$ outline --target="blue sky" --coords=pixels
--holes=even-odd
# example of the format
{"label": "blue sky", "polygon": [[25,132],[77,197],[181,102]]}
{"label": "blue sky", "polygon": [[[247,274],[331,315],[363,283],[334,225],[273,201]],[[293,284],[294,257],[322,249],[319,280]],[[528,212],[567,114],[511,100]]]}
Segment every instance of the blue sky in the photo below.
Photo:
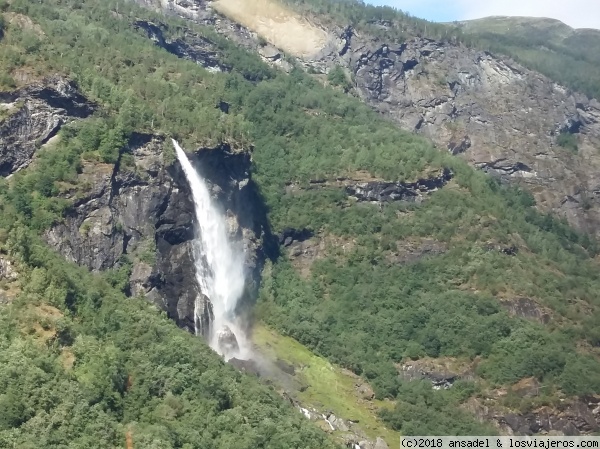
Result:
{"label": "blue sky", "polygon": [[365,0],[369,3],[377,5],[391,5],[415,16],[435,21],[443,21],[464,20],[484,17],[492,15],[502,15],[548,17],[560,20],[575,28],[595,28],[600,29],[600,0],[465,0]]}
{"label": "blue sky", "polygon": [[433,21],[444,22],[461,19],[461,8],[457,3],[449,1],[431,0],[414,1],[390,0],[369,0],[366,2],[376,5],[389,5],[400,9],[411,14],[411,15]]}

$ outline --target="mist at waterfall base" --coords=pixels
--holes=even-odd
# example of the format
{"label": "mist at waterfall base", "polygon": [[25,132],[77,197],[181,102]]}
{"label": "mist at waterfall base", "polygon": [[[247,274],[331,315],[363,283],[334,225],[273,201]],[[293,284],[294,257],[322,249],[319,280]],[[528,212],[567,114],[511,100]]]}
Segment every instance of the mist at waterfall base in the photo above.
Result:
{"label": "mist at waterfall base", "polygon": [[211,301],[214,318],[207,332],[200,327],[203,301],[201,297],[196,299],[194,311],[195,333],[206,337],[210,346],[227,360],[232,358],[245,359],[250,358],[250,345],[240,317],[236,315],[237,305],[243,294],[245,286],[244,254],[242,246],[230,240],[225,215],[211,197],[209,188],[206,182],[198,173],[177,141],[173,140],[177,156],[190,186],[193,198],[196,221],[196,237],[194,243],[194,254],[197,281],[202,292]]}

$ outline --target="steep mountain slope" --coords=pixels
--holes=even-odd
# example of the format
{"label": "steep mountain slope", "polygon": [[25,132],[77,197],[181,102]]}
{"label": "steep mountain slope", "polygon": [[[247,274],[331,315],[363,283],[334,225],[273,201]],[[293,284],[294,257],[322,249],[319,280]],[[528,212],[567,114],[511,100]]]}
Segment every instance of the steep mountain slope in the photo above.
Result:
{"label": "steep mountain slope", "polygon": [[[94,116],[65,127],[49,145],[34,141],[33,158],[1,185],[3,259],[18,263],[22,292],[11,306],[3,309],[3,358],[12,358],[24,342],[47,336],[51,350],[36,349],[20,366],[27,368],[49,353],[51,361],[35,365],[52,374],[38,382],[43,391],[54,391],[53,379],[67,377],[60,354],[72,362],[74,380],[83,390],[79,407],[109,414],[110,443],[128,435],[167,446],[218,447],[328,447],[323,436],[253,380],[224,367],[199,340],[176,330],[130,294],[144,294],[181,325],[189,329],[189,299],[197,290],[194,277],[177,270],[190,268],[185,248],[189,241],[188,196],[170,149],[161,142],[173,135],[208,163],[213,192],[228,207],[235,235],[246,240],[260,287],[258,298],[249,293],[245,306],[259,319],[362,378],[359,385],[371,384],[378,399],[388,399],[394,410],[380,410],[382,422],[403,434],[586,433],[598,431],[600,280],[595,239],[536,209],[531,195],[469,166],[466,161],[397,125],[426,114],[421,128],[446,146],[453,123],[469,123],[469,139],[498,152],[487,132],[465,120],[479,106],[494,133],[515,124],[505,113],[534,100],[556,115],[543,122],[541,134],[556,120],[590,116],[595,104],[585,99],[557,110],[554,105],[574,96],[557,88],[543,98],[537,95],[553,83],[519,66],[520,80],[513,66],[495,57],[454,45],[418,38],[395,46],[344,27],[327,31],[334,40],[310,61],[285,58],[251,31],[217,14],[206,2],[138,2],[157,11],[117,1],[12,0],[7,13],[26,15],[37,31],[9,26],[0,48],[5,87],[34,84],[47,73],[67,73],[85,98],[100,109]],[[11,406],[0,431],[7,441],[20,443],[44,427],[53,409],[47,404],[26,402],[19,396],[2,396]],[[353,88],[371,103],[367,106],[343,92],[344,78],[306,74],[337,66],[357,68]],[[450,100],[449,85],[431,81],[441,72],[453,77],[464,63],[469,72]],[[592,119],[580,125],[580,153],[590,152],[596,129]],[[372,110],[387,107],[371,80],[384,79],[391,99],[383,116]],[[518,130],[507,148],[530,145],[527,130]],[[99,274],[73,267],[50,251],[44,239],[69,259]],[[261,50],[263,59],[290,72],[275,70],[236,44]],[[33,306],[31,331],[14,317]],[[491,106],[501,99],[496,83],[510,92],[500,113]],[[16,391],[25,391],[7,370],[1,382]],[[74,324],[75,344],[60,332]],[[518,159],[505,176],[525,171]],[[527,99],[520,94],[529,79],[534,84]],[[161,13],[165,9],[211,27]],[[14,273],[5,282],[14,298]],[[324,77],[343,88],[323,87]],[[446,110],[455,101],[461,117]],[[414,100],[400,113],[402,99]],[[195,419],[205,426],[192,432]],[[63,438],[84,438],[75,431]],[[378,407],[365,398],[366,409]],[[344,442],[358,444],[352,434]],[[215,369],[207,375],[203,363]],[[45,446],[60,446],[57,438]]]}
{"label": "steep mountain slope", "polygon": [[561,83],[595,98],[600,98],[600,30],[588,29],[574,29],[557,20],[510,17],[491,17],[477,20],[458,23],[467,38],[474,38],[478,45],[483,45],[494,51],[511,56]]}
{"label": "steep mountain slope", "polygon": [[[414,22],[400,14],[384,8],[368,8],[351,1],[339,3],[340,9],[326,7],[328,3],[309,0],[290,2],[307,16],[303,23],[295,11],[262,7],[244,11],[239,2],[223,0],[215,3],[196,1],[193,10],[170,2],[167,11],[192,17],[243,45],[260,53],[275,65],[287,64],[277,48],[266,49],[253,32],[260,34],[263,25],[280,20],[295,20],[298,25],[285,36],[295,36],[300,42],[309,41],[320,28],[326,37],[315,44],[312,54],[286,45],[274,38],[273,42],[299,59],[308,72],[330,75],[332,82],[348,89],[406,129],[425,135],[453,154],[466,158],[472,165],[527,188],[534,196],[540,209],[566,218],[572,226],[594,235],[600,230],[600,204],[596,198],[599,185],[597,149],[600,145],[600,107],[598,103],[512,61],[454,43],[456,39],[472,40],[459,29],[446,28],[447,40],[413,37],[427,32],[427,23]],[[213,6],[251,29],[245,29],[214,13]],[[339,13],[342,17],[315,14],[323,9],[329,14]],[[445,36],[443,29],[428,34]],[[485,47],[485,42],[476,41],[478,45]]]}
{"label": "steep mountain slope", "polygon": [[[343,297],[347,294],[349,297],[348,301],[357,301],[357,290],[367,292],[366,294],[369,298],[375,295],[380,298],[385,298],[389,296],[391,285],[395,285],[394,279],[404,279],[403,285],[416,275],[412,274],[402,274],[394,272],[396,268],[392,261],[400,260],[401,261],[406,260],[405,254],[410,254],[408,260],[419,260],[422,255],[428,253],[427,246],[431,247],[431,243],[425,244],[421,243],[418,239],[411,241],[409,245],[401,240],[407,241],[411,233],[408,229],[415,229],[431,223],[446,222],[448,219],[446,215],[449,212],[440,210],[440,215],[433,219],[432,215],[428,215],[428,219],[422,219],[422,221],[411,221],[411,224],[404,224],[408,227],[407,233],[399,232],[393,233],[392,228],[401,226],[393,221],[393,215],[385,215],[380,222],[374,217],[367,221],[367,225],[363,220],[357,225],[358,220],[355,216],[348,214],[354,218],[347,218],[355,223],[350,227],[343,218],[343,211],[347,204],[342,202],[340,205],[341,209],[336,212],[329,212],[330,206],[326,206],[327,202],[319,199],[323,191],[331,195],[329,201],[341,201],[341,197],[335,195],[335,189],[341,187],[345,187],[350,194],[353,190],[352,188],[348,189],[345,185],[349,182],[363,181],[361,186],[368,189],[382,185],[381,181],[371,176],[353,176],[346,172],[341,180],[336,181],[324,170],[333,165],[319,166],[312,166],[310,157],[302,161],[304,164],[298,161],[297,165],[301,172],[295,175],[290,173],[289,168],[278,168],[276,178],[281,178],[286,179],[291,175],[292,179],[296,176],[306,179],[305,173],[311,173],[310,169],[305,172],[302,170],[303,164],[313,167],[314,173],[307,178],[312,181],[308,188],[302,186],[302,184],[292,183],[286,189],[286,195],[290,199],[282,199],[278,198],[274,191],[273,196],[268,195],[269,190],[264,190],[267,195],[269,205],[278,204],[278,207],[273,207],[271,216],[277,228],[294,227],[301,229],[307,227],[318,230],[320,234],[316,240],[306,245],[300,240],[289,256],[293,259],[292,266],[296,265],[306,277],[308,268],[309,285],[313,285],[311,289],[317,289],[316,293],[312,293],[308,286],[302,287],[305,281],[298,279],[290,283],[289,279],[294,277],[293,272],[282,268],[286,265],[279,264],[279,269],[275,271],[275,277],[273,291],[268,288],[263,289],[264,298],[267,302],[263,302],[262,306],[268,310],[263,309],[263,313],[269,317],[271,323],[288,332],[292,332],[297,338],[313,347],[317,347],[320,352],[327,354],[335,360],[340,360],[343,364],[353,366],[353,369],[360,371],[366,370],[371,372],[368,376],[373,380],[375,385],[384,389],[389,388],[388,392],[383,394],[394,394],[395,389],[394,384],[394,375],[392,370],[386,372],[387,368],[380,367],[376,369],[382,358],[377,357],[377,361],[369,357],[368,354],[377,354],[381,355],[381,348],[386,346],[386,340],[384,336],[386,332],[390,332],[389,325],[391,324],[387,320],[382,320],[383,317],[395,316],[393,310],[401,304],[397,302],[390,304],[390,308],[381,309],[381,304],[378,302],[373,303],[374,309],[366,308],[365,312],[358,319],[355,315],[349,316],[343,312],[343,307],[338,310],[333,303],[330,307],[328,302],[323,303],[320,299],[322,295],[325,297],[333,296],[337,298]],[[487,104],[491,107],[496,105],[498,99],[492,101],[489,95],[490,91],[494,92],[499,87],[493,87],[495,84],[507,88],[516,89],[515,95],[505,99],[503,95],[501,101],[506,101],[507,105],[507,110],[514,111],[516,109],[515,104],[519,104],[529,97],[524,98],[520,91],[521,87],[520,83],[513,83],[511,79],[511,72],[512,68],[505,68],[505,63],[490,55],[481,55],[470,50],[446,44],[440,44],[427,40],[417,39],[402,46],[395,56],[393,49],[385,50],[386,45],[381,43],[377,39],[369,44],[376,48],[371,53],[367,53],[368,50],[363,47],[365,40],[364,36],[356,38],[356,33],[342,29],[340,29],[341,34],[338,41],[334,36],[331,44],[334,47],[326,47],[323,49],[316,49],[315,54],[315,59],[308,60],[304,63],[314,72],[320,69],[325,69],[331,65],[332,61],[340,61],[352,63],[352,61],[356,61],[357,66],[361,66],[362,58],[357,57],[353,58],[358,52],[363,55],[368,55],[363,59],[367,61],[366,68],[361,76],[367,80],[365,87],[361,86],[358,79],[356,83],[367,98],[375,97],[372,101],[373,105],[378,108],[387,107],[386,111],[391,111],[390,114],[397,111],[403,111],[400,109],[394,109],[379,101],[378,95],[374,95],[368,90],[373,85],[377,86],[377,83],[369,83],[369,76],[371,72],[375,72],[376,76],[391,80],[384,84],[385,88],[389,88],[394,93],[399,91],[399,95],[402,95],[402,90],[398,89],[398,84],[402,85],[400,81],[393,82],[399,78],[387,75],[390,71],[390,67],[394,68],[395,65],[401,79],[406,84],[413,82],[411,74],[404,74],[403,66],[405,62],[412,62],[411,67],[416,64],[422,64],[430,57],[435,61],[438,59],[452,62],[456,57],[472,71],[476,66],[482,72],[477,75],[472,75],[476,82],[471,85],[466,81],[462,83],[461,88],[466,90],[468,95],[475,95],[476,101],[471,100],[466,104],[471,104],[477,107]],[[514,289],[514,284],[510,281],[510,286],[507,284],[506,271],[514,272],[514,267],[509,269],[507,265],[499,264],[489,274],[485,276],[487,284],[492,278],[499,279],[495,287],[486,286],[483,290],[489,292],[498,299],[511,313],[515,313],[532,318],[540,317],[541,321],[547,323],[547,318],[549,312],[539,307],[540,303],[548,304],[546,301],[552,297],[556,297],[557,303],[553,307],[563,308],[557,304],[563,302],[565,297],[571,295],[563,291],[560,293],[551,293],[540,284],[532,289],[525,295],[518,293],[519,288]],[[381,273],[387,273],[382,278],[377,281],[365,278],[364,273],[371,273],[367,265],[357,265],[356,267],[347,269],[346,272],[339,272],[335,271],[332,265],[324,265],[323,271],[312,272],[311,268],[317,269],[321,267],[319,259],[327,261],[328,260],[336,266],[343,260],[350,261],[341,256],[333,247],[328,250],[333,252],[328,254],[326,249],[328,245],[323,242],[328,240],[333,241],[337,244],[343,242],[343,246],[350,249],[350,257],[356,257],[365,262],[370,259],[372,264],[378,267],[376,272]],[[260,45],[259,40],[253,41],[252,33],[246,30],[236,28],[225,19],[220,18],[215,22],[217,25],[217,30],[228,35],[247,46]],[[548,91],[546,86],[553,86],[553,83],[537,74],[530,72],[523,68],[518,68],[522,73],[522,77],[534,85],[534,89],[539,87],[539,91],[535,91],[530,98],[538,103],[547,101],[539,93]],[[447,120],[446,117],[453,118],[453,114],[442,111],[436,111],[429,115],[430,120],[427,122],[427,126],[435,130],[430,133],[434,139],[447,139],[449,133],[440,132],[439,122],[443,123]],[[508,178],[510,175],[517,175],[530,170],[526,164],[516,161],[513,165],[509,160],[507,164],[497,164],[491,163],[491,169],[496,171]],[[257,175],[260,174],[261,166],[261,153],[264,154],[268,148],[273,148],[273,152],[270,160],[276,159],[281,157],[281,153],[277,152],[278,144],[273,144],[270,137],[257,141],[257,146],[260,150],[256,152],[255,157],[257,165]],[[517,252],[520,244],[516,242],[520,239],[523,232],[527,233],[531,231],[508,231],[507,224],[503,222],[504,229],[501,233],[506,236],[499,239],[507,243],[511,240],[514,244],[502,249],[504,254],[513,254]],[[456,280],[455,275],[448,272],[445,280],[441,281],[444,286],[442,290],[446,292],[449,286],[458,284],[458,290],[464,292],[465,289],[472,289],[479,293],[482,286],[481,280],[477,282],[478,287],[468,287],[463,284],[464,281]],[[382,167],[387,164],[378,165],[379,162],[376,155],[369,160],[367,154],[363,160],[363,167],[372,173],[379,169],[384,176],[394,177],[393,170],[388,170]],[[505,116],[510,120],[508,116],[498,114],[498,111],[492,109],[489,113],[494,118],[489,118],[490,125],[494,131],[505,135],[507,123],[501,119]],[[559,131],[562,126],[561,120],[568,124],[568,119],[571,114],[578,114],[574,109],[572,112],[566,112],[560,119],[553,123],[551,115],[549,122],[553,125],[547,124],[548,130],[541,133],[551,136],[555,132]],[[501,417],[500,424],[513,431],[522,431],[522,428],[528,426],[527,422],[535,422],[537,418],[526,418],[524,422],[521,419],[513,420],[508,425]],[[431,341],[446,340],[451,333],[438,330],[434,331],[435,327],[430,330],[435,334],[423,335],[421,344],[431,344]],[[444,85],[436,87],[428,73],[425,73],[425,81],[413,81],[416,83],[425,84],[426,88],[434,90],[434,95],[445,95],[446,97],[442,104],[447,101],[447,95],[436,91],[439,90],[444,91],[449,88]],[[561,418],[557,416],[547,423],[546,429],[553,427],[559,421],[572,423],[578,420],[574,417],[577,413],[570,415],[568,411],[565,415],[559,412]],[[503,383],[511,378],[515,381],[526,373],[534,373],[530,369],[523,366],[517,369],[521,374],[514,372],[510,374],[507,372],[496,379],[504,378]],[[558,95],[557,96],[555,105],[551,99],[547,104],[545,111],[553,114],[558,112],[555,106],[563,102],[561,95],[570,95],[566,92],[560,92],[559,88],[554,95]],[[363,238],[372,239],[371,249],[364,253],[356,247],[355,239],[358,234]],[[273,122],[281,122],[281,118],[276,114],[271,116],[270,120],[264,121],[258,118],[256,113],[250,112],[249,118],[254,121],[258,120],[270,129],[274,129]],[[310,127],[315,130],[310,134],[313,140],[310,144],[314,145],[314,141],[318,141],[323,139],[322,135],[325,134],[318,131],[321,127],[316,122],[310,121]],[[297,100],[294,99],[291,94],[284,94],[290,89],[290,85],[286,89],[278,90],[277,95],[284,96],[281,104],[297,104]],[[438,255],[438,261],[432,265],[426,265],[429,267],[425,271],[432,274],[437,273],[435,277],[439,279],[439,273],[446,270],[441,269],[439,264],[444,265],[440,257]],[[445,236],[440,239],[446,242],[452,234],[461,234],[460,227],[453,227],[456,225],[448,225],[448,229],[441,231]],[[332,148],[336,148],[337,142],[335,136],[330,136],[331,143],[318,144],[320,148],[328,148],[330,152]],[[522,345],[523,348],[528,347],[531,343],[530,337],[523,337],[520,343],[516,343],[509,352]],[[300,139],[300,135],[296,134],[293,140],[286,140],[286,144],[289,152],[291,147],[297,146]],[[482,239],[485,232],[482,234],[476,225],[470,238],[476,241]],[[424,352],[430,354],[437,356],[441,354],[437,343],[433,343],[435,344]],[[539,145],[547,149],[553,143],[543,143],[524,141],[522,147],[527,147],[531,145]],[[444,196],[445,199],[441,201],[440,205],[453,203],[454,202],[444,195],[452,195],[445,190],[437,196]],[[357,323],[364,323],[367,329],[364,334],[357,334],[356,329]],[[441,66],[438,74],[457,69],[452,66],[448,67],[447,61],[446,64]],[[366,284],[360,289],[355,282],[349,282],[349,279],[364,279]],[[481,264],[486,267],[485,270],[488,270],[497,263],[490,260]],[[424,290],[431,292],[435,290],[431,288],[437,281],[430,280]],[[330,233],[337,235],[347,235],[347,239],[338,240],[327,235]],[[426,235],[431,235],[432,230],[430,229],[418,233],[414,236],[422,237]],[[483,324],[483,320],[481,318],[471,320],[474,322],[480,322],[485,329],[490,329],[490,324]],[[383,285],[387,286],[385,290],[375,294],[376,289],[375,285]],[[411,165],[405,163],[393,167],[397,170],[405,169]],[[398,342],[396,334],[395,345],[388,345],[392,352],[397,351]],[[596,133],[592,125],[589,137],[592,143]],[[549,230],[553,228],[560,233],[564,231],[558,231],[556,224],[549,226],[543,225],[544,229]],[[536,188],[534,191],[539,194],[538,198],[544,199],[544,192]],[[447,354],[459,355],[452,349],[441,350]],[[516,157],[527,157],[526,153],[514,151]],[[439,317],[433,318],[437,323],[437,327],[444,327],[440,324],[443,320]],[[414,330],[408,333],[408,340],[415,339]],[[488,140],[488,145],[494,144],[498,148],[494,135],[489,142]],[[385,387],[378,382],[383,382],[383,378],[391,380]],[[533,426],[533,432],[544,431],[544,425],[542,428]],[[264,90],[263,95],[271,99],[273,94],[268,93],[268,90]],[[248,24],[252,23],[253,18],[245,17],[244,22]],[[415,428],[411,426],[415,424],[405,424],[405,429],[409,428],[413,432]],[[497,409],[491,413],[496,415],[506,413]],[[211,19],[206,16],[201,17],[207,23],[211,23]],[[448,263],[456,257],[456,252],[452,256],[448,255]],[[495,401],[494,396],[495,393],[491,393],[487,400]],[[529,355],[523,357],[523,363],[530,363],[524,361],[529,359],[533,356]],[[435,302],[424,307],[430,310],[434,307]],[[407,314],[404,310],[401,315],[394,318],[400,321],[402,316]],[[541,370],[549,369],[555,362],[548,362],[547,367]],[[445,249],[438,250],[433,254],[446,253]],[[257,17],[255,22],[260,22],[268,19]],[[404,87],[404,92],[409,92],[408,95],[413,95],[411,90]],[[519,138],[525,138],[529,135],[521,132]],[[495,360],[498,362],[504,358],[498,354]],[[544,336],[545,344],[554,345]],[[444,244],[434,244],[434,247],[444,248]],[[520,273],[524,276],[523,281],[532,274]],[[541,116],[537,116],[531,119],[533,124]],[[356,45],[359,51],[352,51],[352,45]],[[396,358],[398,361],[400,355],[390,355],[392,359]],[[496,245],[488,242],[486,247],[490,248]],[[414,287],[407,289],[414,296]],[[413,348],[418,355],[420,350],[418,346]],[[509,141],[507,145],[517,147],[517,145]],[[263,190],[268,184],[263,180],[262,184]],[[588,151],[592,153],[592,144],[590,142]],[[319,155],[323,160],[327,160],[325,154]],[[550,379],[547,375],[538,376],[538,378],[543,378]],[[555,172],[561,171],[564,167],[555,168]],[[454,145],[450,148],[454,150],[461,145]],[[277,211],[281,210],[282,206],[285,208],[280,212],[285,215],[279,215]],[[444,337],[433,337],[438,332]],[[419,92],[419,86],[412,89],[413,91]],[[461,315],[469,315],[466,311],[462,310]],[[308,207],[312,211],[310,215],[306,213]],[[434,96],[433,101],[434,109],[436,104],[436,99]],[[491,70],[486,71],[487,64],[490,65]],[[561,153],[563,147],[554,150]],[[515,207],[514,201],[510,201],[511,207]],[[468,274],[465,278],[471,278],[474,274]],[[473,334],[479,334],[483,331],[473,331]],[[492,341],[497,341],[498,337],[491,337]],[[368,54],[373,54],[373,58],[369,60]],[[477,187],[478,194],[483,196],[483,189],[480,193]],[[210,10],[204,10],[210,17]],[[400,416],[407,411],[403,408]],[[446,52],[453,57],[445,57]],[[482,226],[486,228],[490,226],[488,223]],[[442,120],[437,120],[440,114],[442,116]],[[570,416],[572,417],[564,420],[564,416]],[[489,87],[482,88],[480,82],[484,85]],[[403,112],[410,117],[410,108],[408,113]],[[267,162],[267,166],[274,164],[271,162]],[[382,314],[380,318],[375,310]],[[496,95],[501,96],[500,92],[496,91]],[[532,265],[537,266],[540,262],[536,262]],[[508,83],[502,81],[507,77]],[[328,129],[326,133],[331,134],[331,130]],[[394,166],[388,163],[387,168]],[[568,181],[564,185],[570,187]],[[367,242],[363,241],[359,248]],[[423,269],[420,264],[419,273]],[[595,428],[597,424],[593,424],[591,428]],[[564,429],[564,431],[569,432],[573,430]],[[413,107],[418,107],[418,101]],[[347,140],[342,145],[347,146]],[[589,204],[584,207],[589,210]],[[527,220],[537,220],[531,217]],[[521,179],[528,178],[525,176],[521,176]],[[465,251],[464,247],[458,252]],[[271,57],[271,59],[278,59],[278,57]],[[284,122],[275,126],[282,126]],[[550,129],[555,126],[556,131]],[[527,200],[522,204],[529,204]],[[277,55],[276,51],[270,54]],[[487,91],[487,94],[482,93],[481,91]],[[528,133],[534,134],[531,129]],[[302,153],[306,156],[311,153]],[[503,70],[508,76],[502,74]],[[436,129],[436,121],[438,121],[438,126]],[[321,214],[315,212],[322,210]],[[501,157],[499,162],[504,162]],[[426,215],[432,212],[427,213],[420,211]],[[479,279],[479,274],[474,277]],[[588,326],[593,326],[590,321]],[[413,323],[408,328],[413,328]],[[265,12],[257,12],[261,14],[265,14]],[[411,60],[410,54],[414,54]],[[479,61],[487,61],[480,64]],[[471,112],[465,112],[470,116]],[[448,160],[447,164],[453,164]],[[370,198],[378,198],[375,195]],[[588,239],[585,236],[582,241]],[[446,343],[440,343],[443,347]],[[566,159],[572,158],[567,155]],[[505,331],[499,330],[500,334]],[[555,138],[559,137],[557,132]],[[578,178],[573,176],[572,180]],[[482,214],[487,215],[489,211]],[[397,249],[399,254],[395,255]],[[530,111],[527,108],[524,112]],[[597,228],[591,227],[594,231]],[[439,240],[440,235],[436,234]],[[501,363],[508,363],[506,360]],[[551,177],[549,181],[554,181]],[[367,208],[364,213],[368,213]],[[371,252],[376,248],[376,252]],[[466,261],[462,263],[468,265]],[[386,268],[382,268],[381,263]],[[499,270],[493,274],[494,270]],[[270,300],[268,295],[272,295]],[[378,315],[378,319],[373,317]],[[351,343],[341,343],[349,341]],[[516,216],[520,215],[517,211]],[[381,325],[382,321],[386,324]],[[202,2],[199,7],[202,8]],[[406,61],[400,58],[406,58]],[[387,63],[383,65],[382,61]],[[447,127],[451,129],[452,125]],[[456,212],[458,216],[461,213]],[[557,363],[561,365],[562,361]],[[590,367],[583,369],[592,369]],[[470,284],[471,280],[466,283]],[[318,204],[320,206],[315,209]],[[476,207],[472,205],[468,207]],[[444,274],[440,277],[444,278]],[[340,277],[343,281],[339,281]],[[280,311],[282,315],[278,315]],[[467,334],[471,334],[470,330]],[[369,362],[365,362],[368,358]],[[417,327],[420,328],[423,324]],[[405,284],[403,287],[407,288]],[[514,176],[513,179],[518,177]]]}

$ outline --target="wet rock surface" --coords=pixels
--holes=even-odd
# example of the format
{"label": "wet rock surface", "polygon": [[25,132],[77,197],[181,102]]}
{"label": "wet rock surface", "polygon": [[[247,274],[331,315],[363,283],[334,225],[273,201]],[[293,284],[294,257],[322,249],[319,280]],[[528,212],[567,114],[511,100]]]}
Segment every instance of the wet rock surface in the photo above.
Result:
{"label": "wet rock surface", "polygon": [[268,258],[278,257],[279,251],[276,237],[272,234],[267,216],[266,206],[259,192],[250,175],[251,159],[251,150],[239,151],[225,145],[217,148],[209,148],[201,149],[190,155],[192,162],[198,171],[211,185],[211,193],[226,213],[231,241],[241,243],[245,256],[246,278],[248,283],[249,291],[255,292],[259,285],[260,276],[264,262]]}
{"label": "wet rock surface", "polygon": [[224,354],[227,358],[235,355],[239,352],[239,345],[236,336],[232,330],[228,326],[224,326],[223,328],[218,330],[216,335],[217,339],[217,346],[220,352]]}
{"label": "wet rock surface", "polygon": [[[155,303],[181,326],[191,331],[206,335],[212,320],[212,305],[202,294],[196,281],[195,264],[193,253],[195,230],[193,205],[188,185],[179,164],[165,161],[165,145],[170,145],[163,137],[137,134],[132,139],[126,152],[133,156],[134,166],[127,166],[123,157],[115,166],[103,164],[89,164],[84,167],[78,183],[90,187],[84,192],[75,191],[66,193],[66,198],[73,200],[73,206],[63,222],[50,229],[45,235],[46,241],[68,259],[95,271],[119,268],[127,257],[133,264],[130,280],[130,294],[135,295],[142,294]],[[236,162],[244,164],[249,163],[249,157],[239,153],[239,158],[224,165],[206,165],[214,191],[230,216],[230,234],[241,243],[246,253],[247,266],[251,286],[258,285],[258,276],[265,256],[262,249],[263,219],[255,220],[257,210],[261,210],[261,205],[246,204],[250,199],[258,201],[248,174],[248,167],[236,166]],[[207,158],[226,158],[227,148],[199,150],[196,164]],[[194,315],[195,305],[198,298],[200,319],[195,323]],[[224,174],[212,170],[225,170]]]}

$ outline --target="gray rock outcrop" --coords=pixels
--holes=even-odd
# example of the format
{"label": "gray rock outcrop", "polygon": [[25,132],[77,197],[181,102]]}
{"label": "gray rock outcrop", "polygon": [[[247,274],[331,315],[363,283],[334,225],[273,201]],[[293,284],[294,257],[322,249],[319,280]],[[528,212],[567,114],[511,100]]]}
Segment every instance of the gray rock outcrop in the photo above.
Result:
{"label": "gray rock outcrop", "polygon": [[217,331],[217,344],[220,351],[222,353],[227,357],[235,355],[239,352],[239,345],[236,337],[232,330],[228,326],[224,326],[223,328]]}
{"label": "gray rock outcrop", "polygon": [[85,164],[78,180],[78,184],[91,186],[84,194],[68,191],[65,196],[74,202],[63,221],[45,233],[45,237],[49,244],[71,261],[95,271],[119,268],[128,257],[133,263],[130,287],[131,295],[145,294],[180,324],[190,330],[194,329],[194,301],[200,293],[195,281],[194,263],[191,243],[194,237],[193,220],[193,206],[187,191],[183,175],[176,166],[165,164],[163,152],[163,139],[147,135],[136,135],[130,143],[129,151],[133,157],[134,166],[125,166],[123,156],[115,166],[95,163]]}
{"label": "gray rock outcrop", "polygon": [[213,42],[188,30],[185,31],[185,37],[171,40],[164,36],[165,25],[161,23],[155,23],[139,20],[133,23],[135,29],[143,30],[150,39],[158,46],[179,57],[193,61],[202,66],[212,71],[228,71],[231,69],[220,62],[216,47]]}
{"label": "gray rock outcrop", "polygon": [[36,151],[58,133],[61,127],[68,122],[78,118],[85,118],[93,113],[95,105],[80,95],[73,83],[59,76],[53,76],[19,90],[8,92],[0,92],[0,176],[7,176],[29,165]]}
{"label": "gray rock outcrop", "polygon": [[548,324],[552,317],[552,311],[542,306],[532,299],[524,297],[517,297],[503,300],[499,303],[508,311],[510,315],[536,321],[542,324]]}
{"label": "gray rock outcrop", "polygon": [[[573,436],[589,434],[596,432],[600,429],[599,413],[600,409],[600,397],[592,396],[577,399],[564,401],[557,407],[544,406],[526,413],[515,413],[491,403],[483,403],[479,399],[471,398],[464,407],[476,415],[479,419],[495,423],[503,435],[559,435]],[[528,387],[523,395],[532,395],[532,389]]]}
{"label": "gray rock outcrop", "polygon": [[372,181],[366,182],[347,182],[345,189],[347,194],[360,202],[376,202],[380,203],[385,202],[401,201],[410,202],[419,202],[423,201],[425,195],[442,188],[446,183],[452,179],[453,175],[449,169],[444,169],[438,174],[428,178],[420,179],[413,183],[399,182]]}
{"label": "gray rock outcrop", "polygon": [[15,284],[18,282],[19,274],[15,265],[9,257],[1,253],[0,254],[0,305],[7,303],[13,300],[19,290]]}

